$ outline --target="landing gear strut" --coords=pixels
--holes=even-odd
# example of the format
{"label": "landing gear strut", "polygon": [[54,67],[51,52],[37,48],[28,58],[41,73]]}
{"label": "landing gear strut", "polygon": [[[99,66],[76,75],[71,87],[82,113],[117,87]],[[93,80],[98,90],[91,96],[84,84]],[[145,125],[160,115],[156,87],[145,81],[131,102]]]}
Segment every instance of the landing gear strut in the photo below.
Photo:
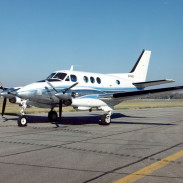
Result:
{"label": "landing gear strut", "polygon": [[111,121],[111,111],[108,112],[108,113],[101,116],[101,119],[100,124],[103,125],[110,125]]}
{"label": "landing gear strut", "polygon": [[24,100],[21,102],[21,111],[20,109],[21,116],[19,117],[17,122],[19,127],[23,127],[27,126],[27,119],[25,115],[25,110],[27,106],[26,102],[28,101]]}

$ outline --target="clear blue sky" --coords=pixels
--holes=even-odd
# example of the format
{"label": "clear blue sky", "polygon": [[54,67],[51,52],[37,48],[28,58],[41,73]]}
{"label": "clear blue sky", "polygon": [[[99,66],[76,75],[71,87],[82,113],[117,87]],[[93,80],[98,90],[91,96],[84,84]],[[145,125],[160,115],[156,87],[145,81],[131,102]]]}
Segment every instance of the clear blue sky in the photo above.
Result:
{"label": "clear blue sky", "polygon": [[52,72],[56,70],[69,69],[71,65],[80,65],[76,70],[107,73],[121,73],[130,71],[135,63],[143,48],[152,51],[152,53],[147,80],[152,80],[170,78],[175,79],[177,85],[183,85],[183,7],[183,0],[84,0],[0,0],[0,80],[6,86],[21,86],[44,78]]}

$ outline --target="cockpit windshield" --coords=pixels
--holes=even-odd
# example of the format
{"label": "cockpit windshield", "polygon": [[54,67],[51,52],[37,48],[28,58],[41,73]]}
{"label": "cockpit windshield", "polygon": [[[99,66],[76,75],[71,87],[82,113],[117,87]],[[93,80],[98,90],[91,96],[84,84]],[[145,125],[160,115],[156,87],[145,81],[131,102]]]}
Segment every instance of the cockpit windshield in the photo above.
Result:
{"label": "cockpit windshield", "polygon": [[[54,82],[60,81],[64,80],[67,75],[67,73],[61,73],[57,72],[59,73],[51,73],[46,79],[47,81]],[[40,80],[42,81],[37,81],[40,82],[45,82],[45,80]]]}
{"label": "cockpit windshield", "polygon": [[66,77],[67,74],[65,73],[52,73],[47,79],[47,80],[51,79],[55,79],[62,80]]}
{"label": "cockpit windshield", "polygon": [[53,73],[51,74],[47,77],[47,80],[53,77],[56,73]]}
{"label": "cockpit windshield", "polygon": [[57,73],[56,76],[55,74],[53,78],[55,78],[63,80],[67,74],[65,73]]}

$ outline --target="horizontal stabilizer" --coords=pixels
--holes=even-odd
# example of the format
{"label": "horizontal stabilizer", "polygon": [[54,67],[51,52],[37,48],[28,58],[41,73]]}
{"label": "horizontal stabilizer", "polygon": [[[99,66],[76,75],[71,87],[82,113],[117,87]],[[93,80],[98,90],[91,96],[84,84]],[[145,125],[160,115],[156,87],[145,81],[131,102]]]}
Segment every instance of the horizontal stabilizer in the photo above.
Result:
{"label": "horizontal stabilizer", "polygon": [[163,80],[157,80],[153,81],[141,82],[134,83],[132,84],[138,88],[143,88],[156,85],[165,84],[173,82],[176,82],[174,80],[170,79],[167,79]]}

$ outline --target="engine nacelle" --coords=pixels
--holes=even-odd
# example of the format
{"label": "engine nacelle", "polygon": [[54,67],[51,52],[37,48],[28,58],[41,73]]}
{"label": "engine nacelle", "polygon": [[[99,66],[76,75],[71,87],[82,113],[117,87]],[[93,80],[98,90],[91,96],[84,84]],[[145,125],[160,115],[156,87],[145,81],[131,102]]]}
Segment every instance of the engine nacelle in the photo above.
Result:
{"label": "engine nacelle", "polygon": [[66,99],[68,100],[63,100],[63,104],[66,106],[70,106],[72,103],[72,99]]}
{"label": "engine nacelle", "polygon": [[65,93],[60,92],[62,93],[58,93],[54,95],[60,99],[65,100],[71,99],[73,97],[69,94]]}
{"label": "engine nacelle", "polygon": [[10,98],[9,101],[10,103],[21,104],[22,100],[18,97],[12,97],[14,98]]}
{"label": "engine nacelle", "polygon": [[66,106],[70,106],[72,103],[72,98],[76,96],[76,94],[74,93],[71,94],[65,93],[60,92],[60,93],[55,94],[55,96],[62,100],[63,100],[63,104]]}

